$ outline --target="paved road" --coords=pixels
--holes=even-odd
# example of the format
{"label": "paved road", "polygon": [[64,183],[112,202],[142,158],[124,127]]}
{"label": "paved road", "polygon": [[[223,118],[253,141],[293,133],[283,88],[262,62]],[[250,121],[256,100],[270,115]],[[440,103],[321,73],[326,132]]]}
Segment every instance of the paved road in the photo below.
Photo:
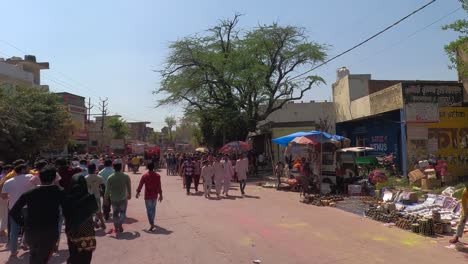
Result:
{"label": "paved road", "polygon": [[[240,197],[237,185],[232,191],[233,198],[218,200],[208,200],[201,196],[185,196],[179,177],[163,175],[163,187],[165,199],[157,208],[157,223],[160,227],[157,233],[149,233],[145,231],[148,227],[143,200],[132,198],[129,204],[128,219],[124,234],[119,237],[99,233],[98,248],[94,254],[93,263],[126,263],[199,264],[250,263],[259,258],[264,264],[323,263],[426,263],[468,263],[468,257],[463,253],[448,249],[446,239],[435,239],[422,237],[394,228],[388,228],[379,223],[334,208],[306,205],[298,202],[298,194],[265,189],[248,184],[246,197]],[[66,255],[66,246],[63,240],[60,249],[60,255],[53,258],[51,263],[65,263]],[[20,251],[20,260],[7,263],[27,263],[28,254]],[[0,256],[0,263],[6,263],[8,256],[8,252],[1,251]],[[141,175],[132,175],[134,190]]]}

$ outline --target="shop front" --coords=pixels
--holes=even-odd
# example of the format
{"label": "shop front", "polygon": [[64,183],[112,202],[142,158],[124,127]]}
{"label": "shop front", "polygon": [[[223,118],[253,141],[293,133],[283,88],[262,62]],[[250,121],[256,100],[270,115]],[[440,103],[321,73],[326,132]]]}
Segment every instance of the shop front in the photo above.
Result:
{"label": "shop front", "polygon": [[427,159],[431,155],[441,160],[446,160],[448,167],[448,172],[459,181],[458,177],[468,176],[468,107],[441,107],[439,110],[439,121],[432,123],[408,123],[407,127],[408,131],[407,142],[408,166],[414,166],[418,161]]}
{"label": "shop front", "polygon": [[337,134],[341,135],[351,140],[351,146],[366,147],[372,147],[378,152],[385,154],[389,154],[393,153],[396,157],[396,163],[401,172],[402,165],[401,162],[402,158],[401,151],[401,141],[400,110],[393,111],[357,120],[339,123],[336,126]]}

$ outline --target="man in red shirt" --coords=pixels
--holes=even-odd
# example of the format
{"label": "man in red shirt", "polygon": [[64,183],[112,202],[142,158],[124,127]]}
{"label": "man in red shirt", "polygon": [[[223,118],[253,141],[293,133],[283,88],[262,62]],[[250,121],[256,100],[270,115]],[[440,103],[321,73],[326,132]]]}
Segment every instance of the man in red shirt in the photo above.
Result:
{"label": "man in red shirt", "polygon": [[141,177],[139,185],[137,189],[136,197],[138,200],[143,184],[145,187],[145,194],[144,196],[148,219],[151,226],[150,226],[149,230],[150,232],[154,231],[156,227],[154,223],[154,219],[156,214],[156,204],[157,200],[162,203],[163,197],[161,183],[160,175],[154,171],[155,167],[155,163],[149,163],[147,167],[149,171]]}

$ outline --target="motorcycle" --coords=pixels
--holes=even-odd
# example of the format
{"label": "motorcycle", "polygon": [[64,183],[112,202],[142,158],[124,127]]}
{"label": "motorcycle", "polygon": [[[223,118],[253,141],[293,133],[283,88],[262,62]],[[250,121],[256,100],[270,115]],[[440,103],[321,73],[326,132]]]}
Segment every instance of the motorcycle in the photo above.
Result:
{"label": "motorcycle", "polygon": [[379,166],[385,169],[390,175],[394,175],[397,176],[398,174],[398,170],[396,166],[395,161],[396,157],[394,153],[390,153],[392,154],[380,156],[376,157],[378,161]]}

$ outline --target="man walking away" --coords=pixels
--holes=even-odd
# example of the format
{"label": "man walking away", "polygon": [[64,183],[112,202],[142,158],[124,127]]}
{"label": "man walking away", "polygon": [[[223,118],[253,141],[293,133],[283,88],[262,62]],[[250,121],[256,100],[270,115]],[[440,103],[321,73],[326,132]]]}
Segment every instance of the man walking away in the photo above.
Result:
{"label": "man walking away", "polygon": [[198,192],[198,188],[200,180],[201,170],[201,164],[199,158],[197,157],[194,162],[194,173],[193,177],[195,192]]}
{"label": "man walking away", "polygon": [[[115,172],[112,166],[112,160],[108,159],[106,159],[104,163],[104,169],[99,172],[99,176],[100,176],[104,179],[105,188],[107,188],[107,181],[110,176],[111,175]],[[109,219],[110,215],[110,201],[104,201],[103,203],[103,207],[102,207],[104,219],[107,221]],[[113,162],[116,164],[122,164],[123,167],[124,165],[122,161],[122,160],[117,159]]]}
{"label": "man walking away", "polygon": [[225,155],[224,158],[222,165],[223,164],[224,173],[223,186],[223,194],[226,194],[224,195],[229,196],[228,192],[229,192],[231,181],[234,174],[234,168],[233,168],[231,160],[230,160],[228,155]]}
{"label": "man walking away", "polygon": [[235,168],[240,185],[241,194],[244,195],[245,195],[245,189],[247,176],[249,163],[248,164],[248,160],[243,156],[245,155],[241,154],[239,159],[236,162]]}
{"label": "man walking away", "polygon": [[203,166],[201,171],[201,175],[203,179],[204,194],[206,198],[209,198],[212,185],[212,178],[214,173],[212,167],[207,160],[204,160],[203,162]]}
{"label": "man walking away", "polygon": [[[2,192],[2,199],[9,199],[9,206],[10,212],[15,204],[22,195],[34,187],[34,186],[31,182],[33,175],[27,173],[27,164],[22,164],[15,167],[16,176],[6,181],[3,187]],[[20,232],[21,227],[20,223],[16,222],[10,215],[10,223],[9,246],[11,253],[11,257],[16,257],[18,253],[17,248],[18,236]],[[57,226],[54,227],[57,228]]]}
{"label": "man walking away", "polygon": [[[53,183],[56,178],[56,169],[52,166],[48,165],[40,171],[39,177],[41,182],[39,186],[23,194],[19,199],[11,210],[10,215],[17,224],[25,226],[25,234],[26,240],[30,248],[30,263],[35,264],[42,264],[47,263],[56,245],[60,234],[57,228],[59,221],[60,207],[64,204],[66,195],[62,188]],[[22,210],[27,205],[27,217],[25,220]]]}
{"label": "man walking away", "polygon": [[193,159],[189,157],[183,164],[182,167],[182,169],[185,181],[186,193],[188,195],[190,195],[190,191],[192,180],[192,179],[194,172],[194,164],[192,160]]}
{"label": "man walking away", "polygon": [[88,166],[88,172],[89,174],[85,177],[89,193],[94,195],[97,203],[98,209],[97,213],[96,214],[95,226],[100,226],[104,231],[106,228],[105,222],[102,211],[101,194],[101,190],[105,190],[105,186],[103,178],[95,173],[96,171],[96,165],[92,163]]}
{"label": "man walking away", "polygon": [[221,191],[222,187],[222,184],[224,176],[224,170],[223,166],[221,162],[221,157],[219,156],[218,158],[217,156],[213,164],[214,181],[216,193],[217,197],[220,198]]}
{"label": "man walking away", "polygon": [[144,196],[147,213],[148,219],[150,226],[149,230],[150,232],[154,231],[156,227],[154,221],[156,214],[156,206],[157,200],[161,203],[163,199],[160,175],[154,171],[155,167],[154,163],[147,164],[148,172],[141,177],[139,185],[137,189],[136,198],[139,198],[142,187],[145,186],[145,192]]}
{"label": "man walking away", "polygon": [[127,201],[131,199],[131,183],[130,179],[128,175],[121,172],[122,164],[114,164],[115,173],[111,175],[108,179],[107,183],[107,187],[105,191],[105,201],[110,200],[113,212],[113,218],[115,230],[117,232],[123,232],[123,227],[122,225],[126,217]]}
{"label": "man walking away", "polygon": [[456,235],[449,242],[454,244],[459,242],[459,238],[463,237],[464,229],[466,224],[467,218],[468,196],[468,183],[464,184],[466,185],[464,190],[462,194],[461,207],[461,214],[458,226]]}

